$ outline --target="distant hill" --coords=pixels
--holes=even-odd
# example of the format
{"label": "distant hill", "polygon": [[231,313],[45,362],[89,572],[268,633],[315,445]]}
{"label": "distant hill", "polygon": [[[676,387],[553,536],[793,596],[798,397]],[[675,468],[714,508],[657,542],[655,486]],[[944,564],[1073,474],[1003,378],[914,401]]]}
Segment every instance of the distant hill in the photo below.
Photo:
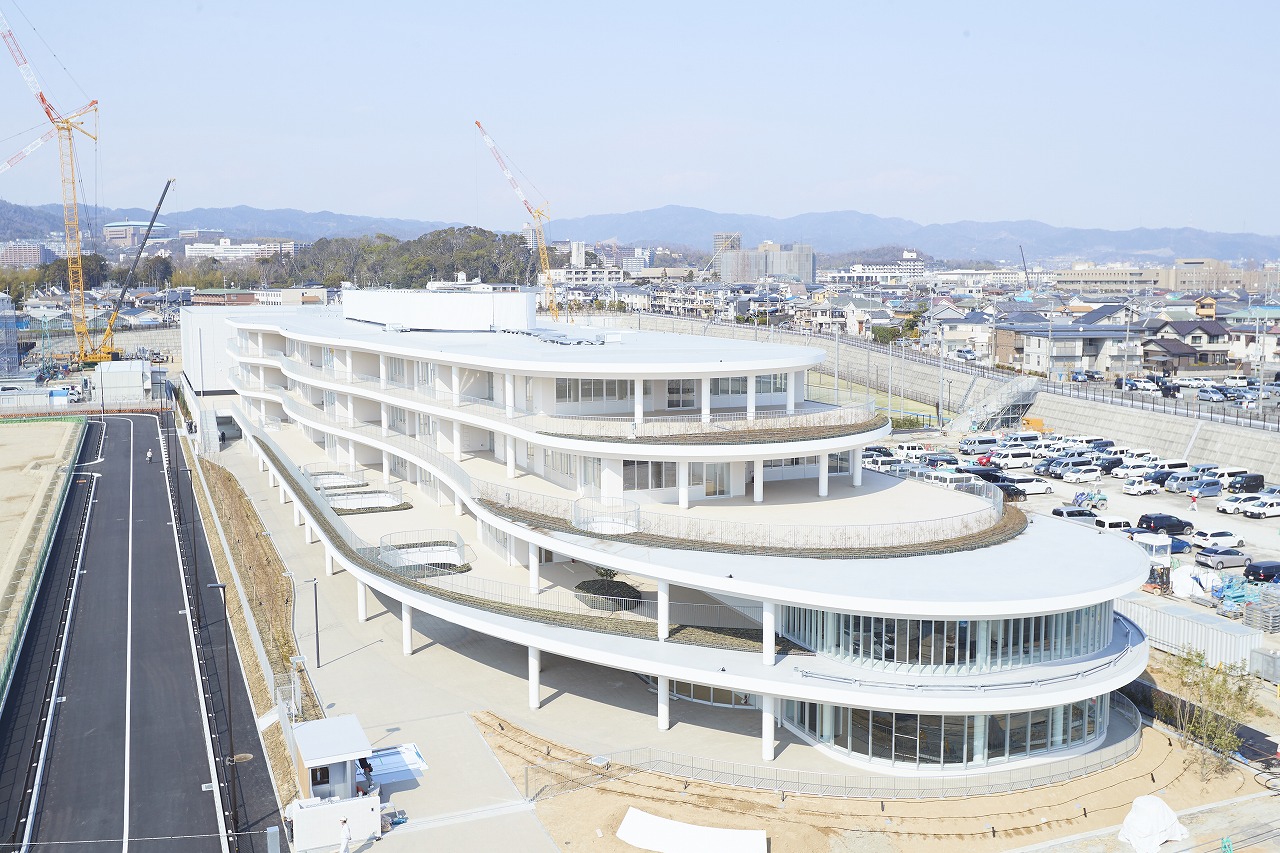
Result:
{"label": "distant hill", "polygon": [[549,239],[573,239],[594,242],[613,240],[623,244],[711,246],[714,232],[741,232],[744,246],[753,246],[765,240],[810,243],[819,252],[838,253],[886,245],[908,245],[937,258],[1016,261],[1021,244],[1029,259],[1075,258],[1099,261],[1170,261],[1176,257],[1209,257],[1228,259],[1280,259],[1280,236],[1210,232],[1189,228],[1139,229],[1116,231],[1057,227],[1033,220],[1010,222],[961,222],[927,225],[852,211],[804,214],[784,219],[757,215],[720,213],[690,207],[670,206],[624,214],[606,214],[550,221],[546,228]]}
{"label": "distant hill", "polygon": [[[327,211],[309,212],[291,209],[264,210],[246,206],[229,208],[200,208],[186,211],[162,212],[160,221],[169,226],[171,235],[180,229],[192,228],[221,229],[231,238],[242,239],[265,237],[310,241],[322,238],[353,237],[383,233],[403,240],[414,239],[427,233],[462,223],[426,221],[346,215]],[[47,232],[62,230],[62,207],[56,204],[24,207],[0,201],[0,241],[28,237],[40,237]],[[84,209],[81,221],[88,221],[90,217],[99,225],[125,219],[148,221],[151,209],[128,208],[91,211]]]}

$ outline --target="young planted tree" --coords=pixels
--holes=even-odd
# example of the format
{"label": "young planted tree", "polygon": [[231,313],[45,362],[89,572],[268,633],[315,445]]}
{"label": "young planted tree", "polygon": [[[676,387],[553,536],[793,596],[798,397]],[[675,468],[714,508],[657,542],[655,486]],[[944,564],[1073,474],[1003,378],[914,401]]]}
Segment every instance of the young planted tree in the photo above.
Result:
{"label": "young planted tree", "polygon": [[1244,717],[1257,709],[1252,680],[1243,661],[1229,666],[1208,666],[1204,651],[1187,648],[1173,658],[1168,668],[1171,679],[1166,692],[1158,693],[1154,702],[1156,715],[1175,728],[1204,780],[1225,773],[1230,767],[1229,757],[1238,750],[1242,742],[1238,729]]}

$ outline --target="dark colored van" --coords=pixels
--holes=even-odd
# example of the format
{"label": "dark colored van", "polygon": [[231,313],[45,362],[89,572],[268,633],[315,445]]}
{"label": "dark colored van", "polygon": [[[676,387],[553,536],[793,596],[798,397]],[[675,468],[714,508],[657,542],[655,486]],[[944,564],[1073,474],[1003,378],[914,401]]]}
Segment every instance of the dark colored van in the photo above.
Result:
{"label": "dark colored van", "polygon": [[1251,473],[1246,473],[1232,478],[1228,483],[1226,488],[1228,492],[1235,493],[1255,493],[1261,491],[1265,485],[1263,474]]}

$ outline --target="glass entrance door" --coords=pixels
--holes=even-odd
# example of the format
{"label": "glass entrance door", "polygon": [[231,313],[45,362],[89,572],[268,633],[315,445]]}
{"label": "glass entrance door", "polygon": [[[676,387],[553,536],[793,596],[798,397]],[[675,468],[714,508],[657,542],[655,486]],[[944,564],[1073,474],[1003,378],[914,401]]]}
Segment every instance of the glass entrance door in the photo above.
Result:
{"label": "glass entrance door", "polygon": [[704,465],[705,496],[709,497],[730,495],[730,463],[709,464]]}

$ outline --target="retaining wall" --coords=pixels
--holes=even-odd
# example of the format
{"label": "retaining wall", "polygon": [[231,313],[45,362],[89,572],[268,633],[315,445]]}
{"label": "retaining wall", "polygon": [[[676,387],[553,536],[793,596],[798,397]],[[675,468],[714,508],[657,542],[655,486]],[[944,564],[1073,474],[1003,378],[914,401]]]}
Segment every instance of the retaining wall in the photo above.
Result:
{"label": "retaining wall", "polygon": [[1265,476],[1268,482],[1280,481],[1280,436],[1273,432],[1105,404],[1040,392],[1027,415],[1043,419],[1045,427],[1061,434],[1100,434],[1125,446],[1147,448],[1164,458],[1186,458],[1193,463],[1204,462],[1238,465]]}

